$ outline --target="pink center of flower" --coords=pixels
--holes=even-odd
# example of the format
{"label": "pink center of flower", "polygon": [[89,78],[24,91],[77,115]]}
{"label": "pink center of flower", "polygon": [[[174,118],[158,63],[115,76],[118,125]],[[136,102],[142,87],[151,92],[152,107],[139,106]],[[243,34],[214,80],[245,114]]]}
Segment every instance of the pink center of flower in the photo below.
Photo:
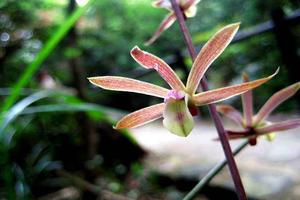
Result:
{"label": "pink center of flower", "polygon": [[185,93],[182,91],[170,90],[164,100],[165,103],[169,101],[170,100],[181,100],[185,97]]}
{"label": "pink center of flower", "polygon": [[184,118],[184,113],[178,112],[176,115],[176,117],[179,122],[183,122]]}

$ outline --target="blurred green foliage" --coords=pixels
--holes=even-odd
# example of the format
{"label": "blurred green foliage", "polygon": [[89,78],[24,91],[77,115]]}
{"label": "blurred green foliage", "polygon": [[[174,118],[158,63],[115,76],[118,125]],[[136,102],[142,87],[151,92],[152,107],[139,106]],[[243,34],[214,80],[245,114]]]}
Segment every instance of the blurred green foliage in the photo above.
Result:
{"label": "blurred green foliage", "polygon": [[[62,168],[83,175],[82,169],[91,168],[101,175],[108,177],[103,187],[116,192],[126,191],[133,196],[138,194],[136,188],[131,190],[122,184],[125,175],[130,170],[134,177],[140,176],[143,166],[136,160],[128,167],[120,161],[114,162],[112,168],[104,172],[103,155],[98,155],[93,159],[89,159],[83,152],[83,139],[80,133],[83,129],[83,125],[78,123],[77,115],[79,111],[85,112],[92,121],[112,123],[111,111],[120,112],[100,105],[104,105],[125,110],[133,110],[158,101],[156,98],[151,98],[136,94],[123,94],[95,89],[86,80],[86,76],[115,75],[134,77],[140,68],[130,56],[129,51],[136,45],[166,60],[172,59],[177,52],[184,52],[184,44],[177,24],[175,24],[158,39],[152,46],[146,47],[142,44],[152,35],[167,12],[163,10],[150,7],[150,0],[103,0],[94,1],[92,5],[76,23],[75,30],[77,36],[73,46],[70,45],[69,34],[57,44],[52,52],[46,56],[37,73],[28,76],[29,84],[25,87],[40,90],[42,86],[39,76],[44,69],[60,87],[55,89],[74,89],[74,75],[71,69],[75,59],[80,68],[85,69],[85,74],[81,74],[85,80],[84,85],[89,101],[80,99],[74,94],[70,95],[66,93],[41,100],[25,106],[5,128],[0,134],[0,197],[6,197],[10,199],[30,199],[51,192],[68,185],[68,181],[54,173]],[[67,10],[70,2],[55,0],[1,0],[0,5],[0,61],[1,87],[12,88],[23,74],[26,67],[31,64],[50,38],[55,37],[59,28],[68,17]],[[255,91],[255,103],[259,106],[273,93],[289,84],[288,70],[282,60],[273,33],[266,33],[241,42],[230,45],[224,53],[207,72],[211,88],[240,82],[242,71],[248,71],[252,80],[273,73],[277,67],[281,67],[280,74],[273,80]],[[273,0],[259,1],[225,0],[213,1],[203,0],[199,3],[197,16],[187,22],[196,45],[200,46],[219,28],[226,24],[241,21],[241,29],[249,28],[270,19],[270,12],[277,7],[281,7],[287,15],[299,8],[299,2],[290,0]],[[154,72],[139,78],[165,87],[167,85]],[[298,47],[300,42],[300,25],[292,28]],[[282,111],[295,109],[295,100],[291,100],[282,107]],[[173,65],[182,78],[186,78],[185,72],[178,62]],[[101,126],[97,131],[102,134],[108,132],[115,137],[115,131]],[[183,61],[190,67],[191,63],[188,57],[183,53]],[[136,144],[128,132],[123,132],[132,143]],[[238,97],[230,101],[238,103]],[[25,100],[23,95],[18,102]],[[115,158],[113,153],[108,156]],[[4,95],[1,100],[8,96]]]}

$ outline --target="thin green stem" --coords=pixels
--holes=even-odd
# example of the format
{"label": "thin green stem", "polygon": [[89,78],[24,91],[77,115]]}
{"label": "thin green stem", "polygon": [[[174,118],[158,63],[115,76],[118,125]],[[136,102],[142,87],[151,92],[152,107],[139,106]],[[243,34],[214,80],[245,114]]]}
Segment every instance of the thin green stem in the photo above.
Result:
{"label": "thin green stem", "polygon": [[[225,156],[227,160],[229,168],[236,190],[239,200],[245,200],[247,199],[244,187],[242,183],[240,175],[229,143],[227,135],[220,117],[218,113],[217,114],[216,106],[213,104],[209,104],[211,105],[208,105],[210,113],[211,116],[215,124]],[[192,59],[194,61],[196,57],[196,51],[191,38],[189,31],[186,25],[184,16],[176,0],[171,0],[172,6],[177,18],[182,33],[189,52]],[[205,91],[209,90],[207,82],[205,78],[204,76],[201,82],[202,89]]]}
{"label": "thin green stem", "polygon": [[[220,162],[209,171],[195,186],[183,199],[184,200],[190,200],[194,198],[198,192],[214,178],[226,165],[228,160],[224,159]],[[239,153],[248,145],[248,141],[247,140],[242,143],[233,151],[233,155],[237,155]]]}

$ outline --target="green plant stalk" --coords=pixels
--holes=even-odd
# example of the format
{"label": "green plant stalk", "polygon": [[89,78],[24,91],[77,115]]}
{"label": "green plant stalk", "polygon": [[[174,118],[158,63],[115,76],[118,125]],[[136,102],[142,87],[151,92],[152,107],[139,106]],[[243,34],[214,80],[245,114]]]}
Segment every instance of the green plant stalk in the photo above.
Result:
{"label": "green plant stalk", "polygon": [[0,121],[2,124],[3,117],[3,113],[5,113],[15,102],[19,96],[22,88],[27,85],[31,78],[37,70],[38,68],[43,62],[50,54],[73,26],[76,22],[83,14],[95,0],[90,0],[86,5],[82,7],[78,7],[66,20],[65,22],[61,24],[61,25],[53,36],[47,41],[45,45],[35,58],[32,63],[29,64],[26,68],[26,69],[17,82],[13,87],[13,89],[11,95],[6,98],[1,109],[2,117],[1,115]]}
{"label": "green plant stalk", "polygon": [[[200,180],[195,186],[183,199],[184,200],[190,200],[194,198],[198,192],[214,178],[226,165],[228,160],[224,159],[216,165]],[[235,149],[234,148],[233,154],[234,156],[241,152],[248,144],[248,140],[247,140],[242,143]]]}

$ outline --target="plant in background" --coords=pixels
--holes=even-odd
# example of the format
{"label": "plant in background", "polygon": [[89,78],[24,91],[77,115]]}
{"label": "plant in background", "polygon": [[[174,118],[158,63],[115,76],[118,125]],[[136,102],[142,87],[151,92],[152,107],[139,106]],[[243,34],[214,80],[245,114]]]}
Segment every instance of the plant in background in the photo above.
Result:
{"label": "plant in background", "polygon": [[[300,119],[295,119],[273,123],[266,120],[266,119],[274,109],[278,107],[281,103],[285,101],[291,97],[299,90],[300,86],[300,81],[279,91],[272,96],[262,107],[256,115],[253,115],[253,102],[252,91],[249,91],[243,94],[242,95],[243,115],[233,107],[229,105],[220,105],[217,107],[218,111],[235,122],[244,129],[240,131],[232,130],[227,130],[228,135],[229,139],[234,139],[247,138],[250,145],[256,145],[258,136],[265,135],[270,142],[275,136],[274,132],[282,131],[294,128],[300,126]],[[248,75],[244,74],[243,77],[245,83],[249,81]]]}
{"label": "plant in background", "polygon": [[147,52],[143,51],[136,47],[131,50],[131,56],[142,66],[147,69],[155,69],[171,88],[170,90],[148,83],[128,78],[112,76],[93,77],[89,78],[90,82],[102,88],[112,90],[132,92],[139,93],[164,98],[164,103],[157,104],[134,112],[122,118],[116,125],[116,129],[127,128],[131,128],[139,126],[159,118],[164,117],[163,124],[170,132],[180,136],[186,136],[190,133],[194,126],[194,122],[192,116],[197,114],[196,106],[214,103],[238,95],[254,88],[264,83],[272,78],[276,73],[268,77],[236,85],[208,91],[195,94],[200,81],[210,65],[223,51],[230,42],[237,31],[239,24],[232,24],[223,28],[213,36],[201,50],[196,59],[189,74],[186,86],[185,86],[169,65],[159,58]]}
{"label": "plant in background", "polygon": [[[146,45],[150,45],[151,44],[160,36],[162,32],[169,28],[176,20],[176,16],[172,8],[171,2],[168,0],[158,0],[152,3],[154,7],[167,9],[169,12],[169,14],[165,17],[161,23],[158,28],[153,35],[146,43]],[[185,17],[187,18],[194,17],[196,14],[197,9],[196,5],[201,1],[199,0],[178,0],[179,5],[183,12]]]}

